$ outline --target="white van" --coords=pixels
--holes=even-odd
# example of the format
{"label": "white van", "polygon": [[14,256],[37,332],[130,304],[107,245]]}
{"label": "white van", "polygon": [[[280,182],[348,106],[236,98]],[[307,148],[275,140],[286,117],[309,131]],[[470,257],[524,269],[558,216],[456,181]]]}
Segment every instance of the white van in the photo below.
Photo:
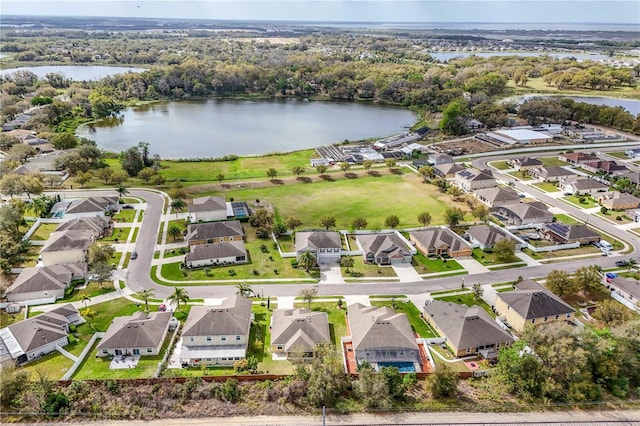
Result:
{"label": "white van", "polygon": [[602,240],[599,245],[600,249],[604,252],[609,252],[613,250],[613,247],[609,242]]}

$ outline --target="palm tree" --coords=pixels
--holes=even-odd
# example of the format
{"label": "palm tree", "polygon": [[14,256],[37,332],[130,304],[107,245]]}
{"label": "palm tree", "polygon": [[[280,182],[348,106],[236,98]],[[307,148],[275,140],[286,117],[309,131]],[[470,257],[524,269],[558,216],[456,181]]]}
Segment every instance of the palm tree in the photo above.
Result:
{"label": "palm tree", "polygon": [[349,274],[349,268],[353,268],[355,263],[354,260],[351,256],[345,256],[340,259],[340,266],[341,266],[346,268],[345,272]]}
{"label": "palm tree", "polygon": [[180,306],[180,303],[186,304],[190,300],[189,296],[187,292],[184,288],[180,287],[175,287],[174,292],[168,297],[168,301],[172,304],[176,304],[176,310],[179,310]]}
{"label": "palm tree", "polygon": [[33,199],[28,205],[28,211],[32,213],[37,217],[42,217],[43,214],[45,214],[48,208],[48,203],[45,196],[41,196]]}
{"label": "palm tree", "polygon": [[637,267],[638,263],[636,259],[634,258],[629,258],[628,262],[627,260],[628,272]]}
{"label": "palm tree", "polygon": [[148,302],[154,295],[154,291],[151,289],[143,289],[137,293],[138,297],[144,301],[145,303],[145,308],[146,312],[149,312]]}
{"label": "palm tree", "polygon": [[175,198],[177,199],[173,199],[170,205],[170,207],[174,210],[176,215],[176,219],[178,219],[178,212],[179,212],[183,211],[186,206],[186,203],[180,198]]}
{"label": "palm tree", "polygon": [[168,228],[167,233],[170,237],[172,237],[175,242],[182,234],[182,231],[178,225],[173,224]]}
{"label": "palm tree", "polygon": [[247,283],[243,281],[243,283],[240,283],[236,285],[237,290],[236,294],[240,295],[243,297],[247,298],[255,296],[255,294],[253,290],[250,285],[246,284]]}
{"label": "palm tree", "polygon": [[125,195],[129,193],[128,189],[123,185],[119,185],[117,189],[116,187],[116,192],[118,192],[120,198]]}
{"label": "palm tree", "polygon": [[216,179],[219,183],[220,184],[221,184],[225,177],[223,173],[222,175],[221,173],[216,175]]}
{"label": "palm tree", "polygon": [[308,273],[313,266],[315,265],[316,261],[316,256],[309,250],[305,250],[300,254],[299,261],[305,269],[306,272]]}

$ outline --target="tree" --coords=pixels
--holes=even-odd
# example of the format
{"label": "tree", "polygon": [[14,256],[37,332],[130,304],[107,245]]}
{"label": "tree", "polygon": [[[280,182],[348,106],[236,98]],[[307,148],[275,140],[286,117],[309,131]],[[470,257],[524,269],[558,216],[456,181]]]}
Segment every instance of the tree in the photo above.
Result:
{"label": "tree", "polygon": [[44,195],[35,198],[27,205],[26,211],[33,213],[37,217],[43,217],[48,214],[55,202],[54,198]]}
{"label": "tree", "polygon": [[460,99],[458,99],[449,103],[442,111],[442,118],[440,124],[440,130],[451,135],[461,135],[466,132],[463,121],[464,117],[467,113],[467,107],[464,101]]}
{"label": "tree", "polygon": [[312,286],[314,287],[304,288],[300,290],[299,294],[303,299],[305,301],[308,303],[308,309],[310,309],[310,305],[315,296],[318,294],[318,287],[316,286]]}
{"label": "tree", "polygon": [[385,160],[385,165],[390,169],[392,169],[396,167],[397,163],[396,159],[392,158],[389,158]]}
{"label": "tree", "polygon": [[298,369],[297,375],[297,379],[303,383],[303,387],[306,391],[305,402],[313,407],[332,406],[344,392],[350,384],[345,374],[343,369],[341,356],[329,347],[322,347],[316,351],[316,355],[311,365],[306,367],[302,366]]}
{"label": "tree", "polygon": [[286,227],[292,231],[293,232],[302,224],[301,220],[298,217],[294,216],[290,216],[286,218],[285,223]]}
{"label": "tree", "polygon": [[99,283],[100,288],[103,288],[103,283],[111,278],[113,270],[115,269],[111,262],[103,261],[98,261],[100,262],[95,262],[91,264],[89,270],[92,275],[95,275],[96,279]]}
{"label": "tree", "polygon": [[170,205],[171,209],[175,212],[176,216],[176,221],[178,218],[178,213],[183,211],[185,209],[186,205],[186,204],[183,199],[179,198],[176,198],[171,201]]}
{"label": "tree", "polygon": [[589,266],[581,267],[574,272],[573,279],[575,283],[578,290],[584,293],[587,293],[592,290],[598,287],[602,279],[598,266],[594,265]]}
{"label": "tree", "polygon": [[222,184],[222,181],[225,179],[225,175],[221,173],[220,173],[216,175],[216,180],[220,183],[218,184]]}
{"label": "tree", "polygon": [[251,215],[249,219],[249,223],[254,227],[270,227],[273,220],[273,214],[264,207],[260,207],[255,209],[253,215]]}
{"label": "tree", "polygon": [[129,193],[129,190],[125,187],[126,186],[120,185],[116,188],[116,192],[119,194],[119,198],[120,198]]}
{"label": "tree", "polygon": [[246,282],[244,282],[236,285],[237,290],[236,294],[240,295],[243,297],[248,298],[255,297],[255,293],[251,287],[250,285],[246,284]]}
{"label": "tree", "polygon": [[104,181],[105,184],[108,184],[113,176],[114,172],[110,167],[105,167],[97,170],[95,173],[98,178]]}
{"label": "tree", "polygon": [[304,250],[300,255],[298,259],[298,260],[303,267],[304,267],[306,272],[309,273],[310,269],[316,264],[316,256],[309,250]]}
{"label": "tree", "polygon": [[172,185],[170,191],[169,189],[169,194],[172,199],[183,199],[187,197],[186,191],[184,190],[184,186],[180,180],[176,180]]}
{"label": "tree", "polygon": [[432,216],[431,216],[430,212],[426,211],[421,213],[420,213],[417,218],[420,223],[425,227],[429,226],[432,220]]}
{"label": "tree", "polygon": [[153,165],[153,161],[149,156],[149,148],[150,144],[147,142],[139,142],[137,147],[140,153],[140,155],[142,159],[143,164],[145,167],[149,167]]}
{"label": "tree", "polygon": [[292,173],[296,175],[297,178],[299,178],[301,174],[302,174],[305,172],[305,168],[300,166],[294,166],[292,169]]}
{"label": "tree", "polygon": [[454,201],[459,201],[461,196],[465,193],[464,192],[463,190],[457,186],[450,186],[447,191],[449,195],[451,195]]}
{"label": "tree", "polygon": [[154,297],[154,290],[152,289],[143,289],[136,293],[136,294],[140,299],[144,301],[145,305],[145,311],[149,313],[149,308],[148,303],[150,299]]}
{"label": "tree", "polygon": [[153,176],[154,176],[158,173],[157,172],[154,168],[150,167],[144,167],[138,174],[138,178],[139,178],[145,183],[149,183],[149,182]]}
{"label": "tree", "polygon": [[91,265],[96,264],[100,262],[104,262],[106,263],[110,262],[112,258],[115,251],[114,247],[111,245],[103,243],[94,242],[90,246],[88,252],[88,263]]}
{"label": "tree", "polygon": [[480,221],[485,222],[488,217],[490,213],[490,212],[489,208],[485,205],[480,203],[478,203],[471,209],[471,213],[473,217]]}
{"label": "tree", "polygon": [[130,176],[135,177],[145,166],[145,164],[138,148],[139,147],[132,147],[127,150],[120,153],[120,157],[119,158],[122,169]]}
{"label": "tree", "polygon": [[11,199],[16,195],[21,195],[24,191],[24,180],[23,176],[15,173],[7,174],[0,179],[0,191],[5,194],[10,195]]}
{"label": "tree", "polygon": [[273,181],[277,176],[278,174],[277,170],[273,168],[269,168],[266,173],[269,178]]}
{"label": "tree", "polygon": [[323,216],[320,220],[319,224],[324,227],[328,230],[336,226],[336,220],[335,216]]}
{"label": "tree", "polygon": [[508,262],[513,260],[515,256],[516,245],[514,240],[510,238],[502,238],[494,243],[493,250],[496,256],[499,261]]}
{"label": "tree", "polygon": [[89,182],[92,179],[93,175],[91,172],[86,172],[80,171],[76,174],[75,181],[76,182],[81,185],[81,188],[84,188],[85,184]]}
{"label": "tree", "polygon": [[346,174],[351,167],[351,164],[347,162],[343,162],[340,164],[340,168],[343,172],[346,176]]}
{"label": "tree", "polygon": [[355,263],[353,257],[349,256],[342,256],[340,260],[340,266],[346,268],[345,272],[349,274],[349,268],[353,268]]}
{"label": "tree", "polygon": [[428,382],[430,391],[433,397],[438,398],[454,396],[457,391],[457,388],[459,380],[458,374],[454,371],[445,362],[441,365],[439,365],[435,372],[430,377]]}
{"label": "tree", "polygon": [[123,183],[127,182],[129,178],[128,174],[122,171],[117,171],[119,172],[114,172],[111,178],[112,183],[113,183],[121,187]]}
{"label": "tree", "polygon": [[627,261],[627,272],[631,272],[633,269],[637,268],[638,264],[638,263],[636,259],[631,257]]}
{"label": "tree", "polygon": [[472,291],[474,295],[474,297],[476,301],[480,301],[481,300],[484,293],[484,289],[482,287],[479,283],[475,283],[472,287]]}
{"label": "tree", "polygon": [[392,403],[390,394],[386,379],[382,374],[375,372],[371,366],[366,366],[358,370],[358,378],[355,384],[355,392],[366,408],[389,408]]}
{"label": "tree", "polygon": [[607,327],[617,326],[628,320],[630,316],[628,310],[620,303],[612,299],[604,299],[597,307],[592,316],[597,319],[604,322]]}
{"label": "tree", "polygon": [[368,224],[366,218],[362,217],[357,217],[353,220],[352,224],[352,228],[357,230],[366,228]]}
{"label": "tree", "polygon": [[571,279],[571,278],[567,272],[560,270],[553,270],[547,275],[546,280],[546,287],[552,292],[561,297],[569,296],[574,294],[578,291],[578,287],[575,281]]}
{"label": "tree", "polygon": [[8,203],[0,205],[0,231],[6,232],[17,241],[22,238],[22,234],[20,231],[20,227],[23,223],[24,203]]}
{"label": "tree", "polygon": [[363,166],[365,171],[369,171],[373,165],[374,164],[373,160],[366,160],[363,162]]}
{"label": "tree", "polygon": [[428,165],[424,165],[418,169],[418,173],[423,177],[425,183],[426,183],[435,176],[435,171],[433,167]]}
{"label": "tree", "polygon": [[181,303],[186,304],[190,300],[188,293],[184,288],[180,287],[175,287],[173,293],[168,297],[168,301],[172,304],[176,304],[176,310],[179,310]]}
{"label": "tree", "polygon": [[27,195],[30,200],[32,194],[37,196],[43,192],[42,175],[39,173],[32,173],[24,176],[23,181],[23,190]]}
{"label": "tree", "polygon": [[37,155],[37,151],[32,147],[28,145],[22,144],[16,144],[11,147],[8,152],[7,155],[3,161],[14,160],[21,164],[24,164],[30,158]]}
{"label": "tree", "polygon": [[395,229],[399,224],[400,220],[397,215],[390,215],[385,218],[385,226],[389,228]]}
{"label": "tree", "polygon": [[272,232],[277,236],[279,236],[287,232],[287,228],[283,223],[279,222],[276,222],[272,228]]}
{"label": "tree", "polygon": [[319,175],[322,176],[323,176],[326,171],[328,170],[328,166],[324,164],[320,164],[316,166],[316,170]]}
{"label": "tree", "polygon": [[460,222],[464,220],[464,212],[458,207],[450,207],[446,209],[444,214],[445,220],[449,227],[453,227],[458,226]]}
{"label": "tree", "polygon": [[173,224],[168,228],[167,233],[168,237],[169,235],[175,242],[182,234],[182,232],[179,226],[175,224]]}
{"label": "tree", "polygon": [[52,135],[49,139],[55,149],[60,150],[65,150],[69,149],[74,148],[78,145],[78,140],[73,134],[64,132],[65,133],[56,133]]}

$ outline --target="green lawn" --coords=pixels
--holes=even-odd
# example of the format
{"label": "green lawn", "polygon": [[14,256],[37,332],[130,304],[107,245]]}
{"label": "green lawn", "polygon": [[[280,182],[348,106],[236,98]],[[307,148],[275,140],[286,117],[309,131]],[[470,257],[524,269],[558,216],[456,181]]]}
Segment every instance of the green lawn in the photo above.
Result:
{"label": "green lawn", "polygon": [[115,221],[113,222],[126,223],[132,223],[135,217],[136,211],[137,210],[131,209],[122,209],[111,218]]}
{"label": "green lawn", "polygon": [[368,229],[383,229],[385,219],[391,212],[381,206],[393,206],[393,211],[400,219],[400,227],[420,226],[417,216],[424,211],[429,211],[433,217],[432,224],[444,224],[444,212],[447,207],[455,205],[467,210],[463,202],[454,203],[449,195],[438,192],[435,186],[423,183],[419,176],[414,173],[392,174],[375,177],[362,173],[356,178],[331,181],[316,181],[310,184],[296,183],[289,183],[282,185],[272,185],[261,188],[250,188],[240,189],[234,188],[232,192],[216,191],[192,195],[215,195],[232,196],[237,200],[249,200],[260,199],[273,204],[278,217],[297,216],[303,223],[299,229],[310,228],[318,228],[321,216],[332,215],[336,217],[336,225],[338,229],[349,229],[355,217],[364,217],[368,222]]}
{"label": "green lawn", "polygon": [[29,363],[22,368],[29,373],[32,380],[38,380],[40,376],[53,380],[59,380],[73,366],[74,362],[70,359],[58,352],[55,351]]}
{"label": "green lawn", "polygon": [[[179,219],[177,220],[174,219],[169,221],[168,225],[167,230],[174,226],[178,227],[181,233],[178,237],[174,239],[174,238],[167,235],[167,243],[180,242],[184,241],[183,233],[187,230],[187,221]],[[160,242],[163,229],[165,229],[161,225],[159,233],[158,242]]]}
{"label": "green lawn", "polygon": [[100,283],[94,281],[90,281],[85,288],[81,289],[75,289],[72,293],[70,297],[58,300],[57,303],[67,303],[77,301],[82,301],[85,296],[91,298],[104,294],[106,294],[115,291],[112,281],[107,281],[102,284],[102,288],[100,288]]}
{"label": "green lawn", "polygon": [[[340,348],[342,336],[347,336],[346,317],[345,319],[346,309],[346,305],[343,303],[343,309],[339,309],[336,302],[311,302],[311,310],[318,312],[327,312],[332,342],[336,347]],[[308,308],[308,303],[304,302],[302,303],[298,302],[294,304],[294,308]]]}
{"label": "green lawn", "polygon": [[607,155],[622,159],[629,159],[629,158],[624,151],[621,151],[617,152],[608,152],[606,153]]}
{"label": "green lawn", "polygon": [[400,301],[396,302],[390,301],[371,301],[371,306],[385,306],[393,308],[393,304],[396,304],[395,310],[399,313],[405,313],[413,329],[420,337],[429,338],[439,337],[438,333],[428,324],[422,319],[420,312],[416,306],[411,301]]}
{"label": "green lawn", "polygon": [[540,182],[542,183],[537,183],[532,186],[534,186],[543,191],[548,192],[556,192],[560,190],[554,183],[550,182]]}
{"label": "green lawn", "polygon": [[349,268],[349,273],[345,272],[347,268],[343,267],[341,269],[343,277],[347,278],[355,276],[366,277],[395,277],[397,276],[393,268],[389,266],[379,267],[378,265],[365,263],[362,256],[352,256],[354,263],[354,267]]}
{"label": "green lawn", "polygon": [[632,220],[625,215],[625,212],[621,211],[608,211],[607,214],[603,214],[602,212],[598,212],[594,214],[598,216],[599,216],[619,224],[623,224],[632,222]]}
{"label": "green lawn", "polygon": [[458,294],[449,296],[435,297],[434,300],[441,300],[446,302],[450,302],[459,304],[463,304],[471,307],[476,305],[481,307],[490,315],[494,318],[496,317],[496,314],[492,311],[490,306],[485,302],[481,299],[476,299],[472,293],[466,293],[464,294]]}
{"label": "green lawn", "polygon": [[569,163],[563,161],[558,159],[557,157],[538,157],[536,158],[542,162],[544,167],[560,167],[569,165]]}
{"label": "green lawn", "polygon": [[413,255],[412,264],[419,274],[453,271],[464,271],[464,269],[458,262],[453,259],[430,258],[425,256],[419,251],[414,257]]}
{"label": "green lawn", "polygon": [[499,170],[506,170],[511,168],[513,167],[507,163],[509,162],[505,160],[503,161],[497,161],[489,162],[488,165],[495,168]]}
{"label": "green lawn", "polygon": [[527,171],[518,170],[518,171],[511,172],[507,173],[509,175],[519,180],[526,181],[535,179],[527,173]]}
{"label": "green lawn", "polygon": [[37,260],[39,256],[39,253],[43,246],[30,246],[25,256],[24,261],[14,265],[14,267],[18,268],[35,267],[37,263]]}
{"label": "green lawn", "polygon": [[525,249],[522,251],[534,259],[539,260],[549,260],[560,257],[572,256],[581,255],[592,254],[596,255],[601,253],[600,249],[592,245],[585,245],[573,249],[569,249],[547,252],[536,253],[528,249]]}
{"label": "green lawn", "polygon": [[514,255],[507,259],[499,259],[495,253],[483,251],[482,249],[478,248],[474,248],[472,253],[472,257],[483,265],[487,266],[512,263],[521,261],[518,257]]}
{"label": "green lawn", "polygon": [[36,241],[47,241],[50,235],[59,225],[59,223],[41,223],[36,230],[32,235],[30,239]]}
{"label": "green lawn", "polygon": [[[567,196],[560,198],[563,200],[577,207],[585,209],[593,208],[598,206],[598,202],[594,201],[592,197],[588,196],[582,196],[570,195],[572,196]],[[579,202],[582,198],[583,202]]]}
{"label": "green lawn", "polygon": [[555,214],[554,217],[555,217],[557,221],[559,221],[568,225],[578,224],[582,224],[583,222],[576,219],[571,216],[564,214]]}
{"label": "green lawn", "polygon": [[130,197],[122,197],[121,199],[123,203],[128,204],[136,204],[140,203],[140,200],[136,198]]}
{"label": "green lawn", "polygon": [[114,228],[114,229],[111,235],[102,239],[102,241],[125,242],[126,242],[127,239],[130,233],[131,227],[117,227],[119,228]]}

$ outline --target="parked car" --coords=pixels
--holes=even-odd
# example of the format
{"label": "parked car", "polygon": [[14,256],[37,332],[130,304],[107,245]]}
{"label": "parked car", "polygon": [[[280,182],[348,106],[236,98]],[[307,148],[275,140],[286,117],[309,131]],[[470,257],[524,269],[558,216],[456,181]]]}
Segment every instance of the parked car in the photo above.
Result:
{"label": "parked car", "polygon": [[615,264],[618,267],[625,267],[629,265],[628,261],[624,260],[618,260],[620,261],[616,261]]}
{"label": "parked car", "polygon": [[122,209],[133,209],[135,208],[131,205],[124,205],[123,204]]}
{"label": "parked car", "polygon": [[138,256],[137,252],[135,251],[134,250],[131,254],[131,255],[130,259],[133,260],[135,260]]}

